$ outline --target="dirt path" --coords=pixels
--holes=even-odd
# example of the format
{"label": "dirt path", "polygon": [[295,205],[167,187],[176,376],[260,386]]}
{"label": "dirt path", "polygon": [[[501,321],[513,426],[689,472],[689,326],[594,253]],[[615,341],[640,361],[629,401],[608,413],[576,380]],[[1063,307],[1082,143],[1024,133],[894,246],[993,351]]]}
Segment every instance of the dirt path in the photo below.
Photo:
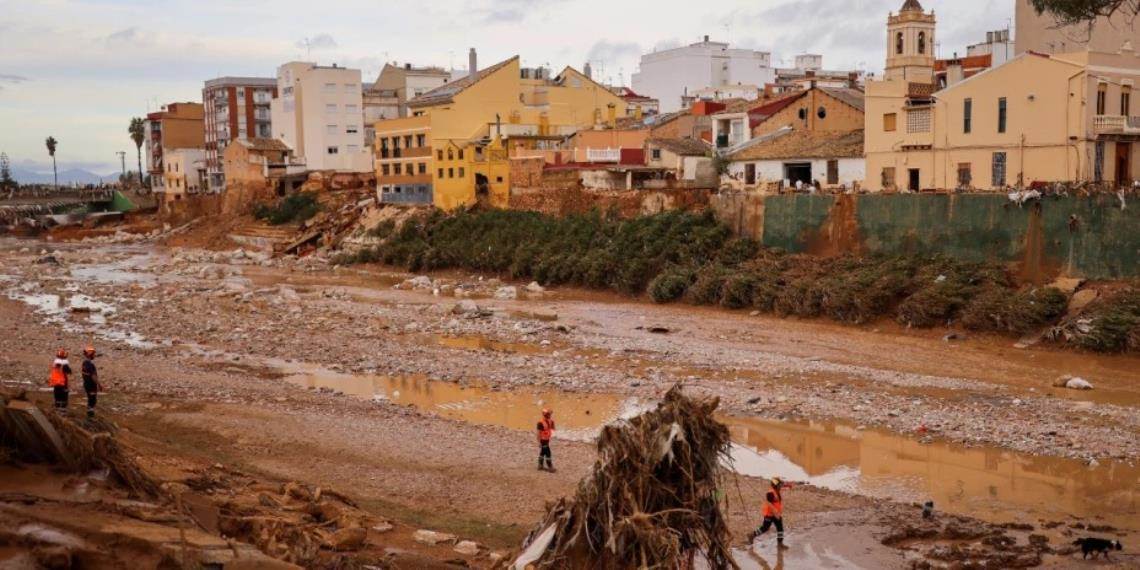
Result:
{"label": "dirt path", "polygon": [[[1082,532],[1075,524],[1113,524],[1127,542],[1135,542],[1137,506],[1136,461],[1138,360],[1008,348],[1006,340],[974,339],[955,344],[885,325],[862,329],[687,307],[663,307],[571,290],[523,300],[474,300],[493,315],[454,313],[455,300],[424,290],[392,290],[402,277],[332,270],[319,265],[140,247],[92,250],[78,245],[59,249],[60,265],[35,263],[37,252],[12,242],[3,244],[0,284],[10,298],[0,299],[0,380],[14,386],[42,376],[45,352],[60,344],[77,347],[95,337],[112,390],[101,405],[126,428],[135,444],[154,453],[226,464],[281,481],[298,480],[346,491],[371,510],[409,525],[450,531],[501,550],[518,544],[549,500],[571,493],[593,461],[591,445],[561,438],[556,445],[557,474],[535,471],[533,436],[525,430],[541,401],[553,402],[561,417],[585,430],[639,402],[644,406],[676,380],[723,399],[725,411],[737,416],[732,428],[757,476],[794,465],[814,484],[797,489],[789,507],[794,548],[784,558],[789,567],[906,567],[906,552],[879,542],[917,514],[912,506],[824,488],[871,494],[873,482],[889,494],[894,483],[921,478],[917,490],[949,506],[964,495],[998,497],[995,522],[1033,515],[1035,525],[1059,521],[1048,533],[1055,544]],[[763,481],[745,477],[732,513],[735,532],[742,535],[753,524]],[[1046,388],[1061,373],[1087,376],[1099,389],[1078,395]],[[451,274],[480,294],[494,292],[496,284]],[[77,294],[114,308],[70,310]],[[1067,497],[1058,513],[1040,509],[1060,487]],[[1035,458],[978,446],[982,442],[1048,455]],[[502,394],[533,393],[529,400],[490,398],[483,387]],[[949,478],[930,476],[932,466],[961,468]],[[776,419],[813,420],[814,424],[765,424]],[[1096,518],[1099,506],[1114,503],[1119,507]],[[851,488],[833,481],[854,472]],[[775,558],[763,558],[755,567],[777,567]],[[671,329],[666,335],[646,331],[654,325]],[[915,425],[927,425],[927,433],[913,436]],[[1060,556],[1044,563],[1065,567]],[[467,385],[466,397],[450,396]],[[1078,488],[1091,479],[1099,488]]]}

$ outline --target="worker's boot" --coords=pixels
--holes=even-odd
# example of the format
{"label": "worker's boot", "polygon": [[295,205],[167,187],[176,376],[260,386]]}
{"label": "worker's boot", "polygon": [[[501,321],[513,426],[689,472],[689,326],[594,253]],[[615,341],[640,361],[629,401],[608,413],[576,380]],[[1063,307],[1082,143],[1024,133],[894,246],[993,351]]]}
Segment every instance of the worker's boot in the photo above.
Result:
{"label": "worker's boot", "polygon": [[785,544],[782,538],[777,540],[777,548],[781,550],[785,550],[790,548],[789,546],[785,545]]}
{"label": "worker's boot", "polygon": [[755,529],[748,534],[747,540],[747,544],[751,545],[756,539],[758,537],[758,533]]}
{"label": "worker's boot", "polygon": [[547,470],[553,473],[555,470],[551,459],[547,459]]}
{"label": "worker's boot", "polygon": [[544,462],[543,458],[540,457],[538,460],[538,470],[541,471],[544,469]]}

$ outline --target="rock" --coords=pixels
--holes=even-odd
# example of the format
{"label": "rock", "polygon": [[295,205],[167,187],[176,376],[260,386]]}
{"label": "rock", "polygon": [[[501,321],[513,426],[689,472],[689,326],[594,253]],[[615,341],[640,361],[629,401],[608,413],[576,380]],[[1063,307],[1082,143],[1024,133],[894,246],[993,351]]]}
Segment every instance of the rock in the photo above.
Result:
{"label": "rock", "polygon": [[547,290],[537,282],[533,281],[525,287],[526,291],[533,293],[542,293]]}
{"label": "rock", "polygon": [[35,261],[36,265],[37,264],[61,265],[59,259],[53,255],[48,254],[42,256]]}
{"label": "rock", "polygon": [[494,294],[494,298],[500,300],[512,300],[517,299],[518,295],[517,287],[511,286],[504,286],[497,289]]}
{"label": "rock", "polygon": [[367,538],[367,529],[360,527],[353,527],[349,528],[343,528],[337,531],[329,538],[328,543],[333,549],[338,551],[357,550],[362,546]]}
{"label": "rock", "polygon": [[381,522],[371,527],[371,531],[378,533],[385,533],[391,531],[394,527],[391,523],[387,522]]}
{"label": "rock", "polygon": [[498,562],[502,560],[506,557],[506,554],[497,551],[495,552],[491,552],[488,556],[491,562]]}
{"label": "rock", "polygon": [[1055,380],[1052,385],[1055,387],[1061,387],[1074,390],[1089,390],[1093,389],[1093,385],[1085,379],[1068,375],[1064,375]]}
{"label": "rock", "polygon": [[450,313],[458,315],[480,313],[480,308],[475,301],[468,299],[464,299],[454,304]]}
{"label": "rock", "polygon": [[1068,304],[1067,310],[1069,314],[1073,314],[1078,313],[1099,297],[1099,292],[1094,289],[1084,289],[1074,293]]}
{"label": "rock", "polygon": [[1055,288],[1063,292],[1067,295],[1071,295],[1083,284],[1085,280],[1080,278],[1075,278],[1059,277],[1047,286],[1050,287]]}
{"label": "rock", "polygon": [[449,543],[454,542],[458,539],[455,535],[420,529],[413,534],[413,539],[417,542],[424,544],[435,545],[442,543]]}
{"label": "rock", "polygon": [[943,336],[942,339],[945,342],[965,340],[968,337],[963,333],[956,332],[952,332]]}
{"label": "rock", "polygon": [[433,285],[432,281],[430,277],[421,275],[403,282],[414,289],[431,289]]}
{"label": "rock", "polygon": [[67,570],[73,567],[73,556],[71,550],[64,546],[47,546],[35,548],[33,552],[34,557],[41,567],[51,570]]}
{"label": "rock", "polygon": [[461,541],[454,547],[454,551],[460,554],[470,556],[474,556],[478,554],[480,550],[479,545],[472,541],[464,540],[466,541]]}

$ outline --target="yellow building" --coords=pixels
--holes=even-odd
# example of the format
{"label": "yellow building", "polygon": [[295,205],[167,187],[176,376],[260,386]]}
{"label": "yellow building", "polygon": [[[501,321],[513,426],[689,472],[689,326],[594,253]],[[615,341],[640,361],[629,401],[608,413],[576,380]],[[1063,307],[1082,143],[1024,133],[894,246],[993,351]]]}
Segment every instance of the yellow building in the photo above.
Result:
{"label": "yellow building", "polygon": [[[904,189],[911,190],[978,189],[999,190],[1030,185],[1035,182],[1078,181],[1104,182],[1113,185],[1130,185],[1140,171],[1140,119],[1131,103],[1131,91],[1140,79],[1140,56],[1129,48],[1116,53],[1082,52],[1052,55],[1025,53],[1008,62],[937,91],[923,69],[909,65],[906,73],[884,81],[868,82],[866,88],[865,147],[867,172],[864,187],[871,191]],[[892,29],[892,34],[902,33],[904,58],[916,57],[918,36],[914,29]]]}
{"label": "yellow building", "polygon": [[381,200],[389,202],[431,203],[442,209],[449,210],[473,204],[482,199],[494,207],[506,207],[509,196],[509,149],[506,140],[512,137],[567,135],[629,113],[625,101],[585,75],[569,67],[553,78],[546,69],[523,69],[517,56],[423,94],[408,103],[411,117],[377,122],[375,152],[378,187]]}

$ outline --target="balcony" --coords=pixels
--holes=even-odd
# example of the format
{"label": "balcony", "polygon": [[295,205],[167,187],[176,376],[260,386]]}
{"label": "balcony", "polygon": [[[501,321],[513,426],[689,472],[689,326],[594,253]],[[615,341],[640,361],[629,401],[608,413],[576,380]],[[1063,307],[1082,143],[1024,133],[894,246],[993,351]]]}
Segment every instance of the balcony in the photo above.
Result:
{"label": "balcony", "polygon": [[1093,121],[1093,131],[1097,134],[1136,135],[1140,135],[1140,117],[1136,116],[1112,115],[1095,115]]}
{"label": "balcony", "polygon": [[593,149],[587,148],[586,153],[587,162],[595,163],[600,162],[607,162],[616,163],[620,162],[621,156],[621,149],[619,148]]}

